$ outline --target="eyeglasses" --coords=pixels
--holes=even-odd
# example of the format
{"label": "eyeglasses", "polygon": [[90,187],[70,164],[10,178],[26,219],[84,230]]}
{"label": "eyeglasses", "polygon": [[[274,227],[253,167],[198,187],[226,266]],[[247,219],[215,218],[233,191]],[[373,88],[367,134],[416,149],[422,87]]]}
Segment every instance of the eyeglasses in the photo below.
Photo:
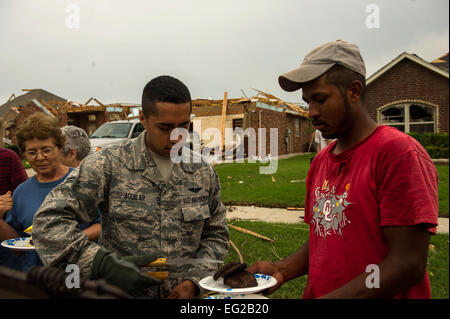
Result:
{"label": "eyeglasses", "polygon": [[24,152],[25,156],[30,160],[34,160],[36,159],[39,152],[41,153],[43,157],[47,158],[49,156],[53,154],[54,148],[52,147],[48,147],[41,150],[33,151],[28,151]]}

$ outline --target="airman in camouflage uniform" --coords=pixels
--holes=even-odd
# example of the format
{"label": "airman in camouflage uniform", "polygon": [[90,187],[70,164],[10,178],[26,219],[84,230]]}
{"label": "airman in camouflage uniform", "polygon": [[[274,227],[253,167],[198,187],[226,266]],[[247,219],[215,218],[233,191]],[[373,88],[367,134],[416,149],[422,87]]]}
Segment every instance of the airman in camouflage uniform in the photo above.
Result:
{"label": "airman in camouflage uniform", "polygon": [[[223,260],[228,252],[229,245],[228,241],[229,237],[224,206],[221,202],[219,178],[209,163],[184,163],[174,164],[172,173],[167,183],[163,180],[155,162],[146,148],[146,137],[149,131],[144,131],[139,137],[116,146],[109,147],[87,157],[82,163],[65,181],[51,192],[35,216],[33,226],[33,240],[37,251],[44,264],[63,267],[68,264],[77,264],[82,275],[90,277],[94,257],[100,248],[99,244],[89,241],[77,227],[79,223],[89,222],[97,217],[97,206],[101,211],[102,230],[100,240],[101,247],[120,256],[138,256],[150,253],[169,258],[202,258]],[[176,270],[180,277],[163,281],[161,285],[150,287],[145,294],[152,298],[166,298],[174,287],[187,279],[198,285],[199,276],[183,277],[182,272],[197,270],[205,271],[205,275],[215,272],[220,264],[184,265]],[[143,272],[157,269],[142,268]]]}

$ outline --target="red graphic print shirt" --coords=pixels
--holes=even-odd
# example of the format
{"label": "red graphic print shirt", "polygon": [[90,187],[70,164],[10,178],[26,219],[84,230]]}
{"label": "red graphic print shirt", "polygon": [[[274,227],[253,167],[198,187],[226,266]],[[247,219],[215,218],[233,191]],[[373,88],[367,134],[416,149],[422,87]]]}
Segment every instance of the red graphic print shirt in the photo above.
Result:
{"label": "red graphic print shirt", "polygon": [[[304,298],[317,298],[340,287],[366,271],[367,265],[380,263],[388,252],[388,247],[382,236],[382,226],[407,226],[425,223],[430,233],[436,234],[438,211],[438,199],[437,190],[438,182],[437,171],[428,154],[417,141],[394,128],[380,125],[370,136],[351,148],[339,154],[332,154],[336,141],[315,157],[308,172],[305,211],[305,220],[310,226],[309,245],[309,273]],[[396,298],[430,298],[430,287],[427,271],[423,282]]]}

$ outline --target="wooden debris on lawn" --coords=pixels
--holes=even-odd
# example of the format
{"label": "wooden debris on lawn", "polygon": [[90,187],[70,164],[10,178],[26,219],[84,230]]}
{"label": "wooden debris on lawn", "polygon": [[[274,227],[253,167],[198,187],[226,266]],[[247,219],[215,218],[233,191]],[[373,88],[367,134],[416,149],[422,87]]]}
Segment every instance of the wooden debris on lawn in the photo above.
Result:
{"label": "wooden debris on lawn", "polygon": [[286,207],[286,210],[304,210],[304,208],[296,207]]}
{"label": "wooden debris on lawn", "polygon": [[230,227],[234,229],[243,233],[249,234],[259,238],[273,242],[276,242],[273,239],[266,237],[250,230],[240,227],[232,225],[227,225]]}
{"label": "wooden debris on lawn", "polygon": [[243,257],[239,250],[232,240],[229,240],[230,245],[231,245],[236,252],[239,258],[240,262],[241,263],[245,262],[243,261]]}

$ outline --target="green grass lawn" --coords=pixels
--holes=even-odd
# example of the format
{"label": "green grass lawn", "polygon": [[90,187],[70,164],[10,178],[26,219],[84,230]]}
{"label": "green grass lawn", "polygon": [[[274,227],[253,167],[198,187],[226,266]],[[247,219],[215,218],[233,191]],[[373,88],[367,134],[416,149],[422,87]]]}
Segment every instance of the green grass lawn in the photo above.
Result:
{"label": "green grass lawn", "polygon": [[449,166],[447,165],[436,165],[437,171],[438,171],[439,181],[438,189],[439,201],[439,211],[440,211],[439,215],[442,217],[449,217]]}
{"label": "green grass lawn", "polygon": [[[293,253],[308,239],[309,233],[308,225],[304,224],[288,224],[257,222],[242,221],[229,221],[229,223],[238,226],[243,227],[275,240],[274,243],[246,234],[240,232],[230,228],[230,238],[236,245],[243,256],[245,262],[250,265],[259,260],[269,260],[275,262]],[[431,285],[432,295],[432,299],[449,299],[449,234],[439,234],[431,237],[431,242],[429,253],[428,267]],[[285,284],[268,298],[292,299],[301,298],[306,285],[307,278],[305,276],[291,281]],[[237,254],[232,247],[225,261],[240,261]]]}
{"label": "green grass lawn", "polygon": [[[238,204],[271,207],[284,207],[289,206],[304,207],[304,202],[306,189],[305,182],[310,160],[314,154],[309,155],[299,156],[278,161],[278,168],[275,174],[271,175],[260,174],[259,170],[261,166],[268,166],[268,164],[254,163],[239,163],[223,164],[214,166],[220,178],[222,189],[222,201],[226,204]],[[274,178],[275,182],[271,179]]]}
{"label": "green grass lawn", "polygon": [[[240,205],[252,205],[266,207],[286,207],[290,206],[299,207],[304,207],[305,194],[306,188],[305,181],[313,154],[296,156],[288,159],[283,159],[278,161],[278,168],[275,174],[271,175],[260,174],[258,169],[262,166],[268,166],[268,164],[254,163],[235,163],[216,165],[215,168],[219,176],[222,188],[222,200],[225,204]],[[440,217],[449,217],[449,165],[436,165],[439,176],[439,201]]]}

